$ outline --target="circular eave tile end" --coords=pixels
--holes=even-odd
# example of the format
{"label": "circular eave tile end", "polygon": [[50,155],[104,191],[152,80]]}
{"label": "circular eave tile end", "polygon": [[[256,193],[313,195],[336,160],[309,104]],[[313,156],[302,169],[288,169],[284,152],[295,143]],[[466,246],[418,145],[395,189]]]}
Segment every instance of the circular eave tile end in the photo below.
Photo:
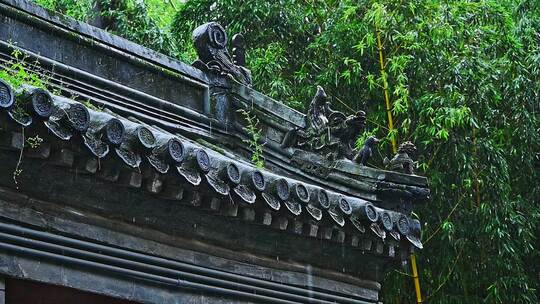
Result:
{"label": "circular eave tile end", "polygon": [[87,108],[81,104],[76,103],[70,106],[67,112],[67,116],[72,128],[77,131],[82,132],[86,131],[88,129],[90,122],[90,116],[89,112]]}
{"label": "circular eave tile end", "polygon": [[179,140],[175,138],[172,138],[168,141],[167,146],[168,154],[172,162],[178,164],[182,162],[184,160],[185,150],[183,143]]}
{"label": "circular eave tile end", "polygon": [[275,184],[276,193],[277,197],[282,201],[287,201],[290,197],[290,190],[288,182],[285,179],[281,178],[275,181],[276,185]]}
{"label": "circular eave tile end", "polygon": [[409,221],[410,227],[408,235],[406,235],[407,240],[409,240],[413,245],[419,249],[423,249],[423,243],[422,245],[420,234],[421,236],[421,226],[420,221],[416,219],[413,219]]}
{"label": "circular eave tile end", "polygon": [[156,139],[151,130],[146,127],[140,125],[137,129],[137,137],[140,143],[143,147],[147,149],[151,149],[155,147],[156,143]]}
{"label": "circular eave tile end", "polygon": [[229,163],[226,168],[227,176],[230,182],[236,185],[237,185],[240,183],[241,179],[240,171],[237,165],[233,163]]}
{"label": "circular eave tile end", "polygon": [[378,221],[379,215],[375,207],[371,204],[366,204],[364,207],[367,220],[374,223]]}
{"label": "circular eave tile end", "polygon": [[328,209],[330,206],[330,202],[328,194],[324,189],[319,189],[318,194],[317,192],[318,201],[321,207],[325,209]]}
{"label": "circular eave tile end", "polygon": [[196,158],[197,164],[200,170],[205,173],[210,171],[210,158],[206,151],[199,149],[196,153]]}
{"label": "circular eave tile end", "polygon": [[397,222],[397,227],[399,232],[403,235],[408,235],[410,231],[410,222],[408,218],[405,215],[401,214]]}
{"label": "circular eave tile end", "polygon": [[381,213],[381,221],[383,226],[385,230],[390,231],[393,229],[394,225],[394,223],[391,216],[389,212],[384,211],[384,212]]}
{"label": "circular eave tile end", "polygon": [[296,195],[300,201],[305,202],[303,203],[308,203],[310,199],[310,195],[308,190],[305,185],[298,183],[295,185],[295,189]]}
{"label": "circular eave tile end", "polygon": [[7,82],[0,80],[0,109],[8,109],[13,106],[14,100],[14,96],[13,91],[11,87]]}
{"label": "circular eave tile end", "polygon": [[350,204],[345,198],[341,197],[340,199],[339,197],[338,205],[340,209],[344,214],[348,215],[352,214],[352,208]]}
{"label": "circular eave tile end", "polygon": [[49,92],[41,88],[37,88],[32,91],[31,105],[32,109],[36,116],[42,119],[48,119],[52,114],[53,108],[52,101],[52,97]]}
{"label": "circular eave tile end", "polygon": [[114,146],[119,146],[122,142],[124,138],[125,131],[125,127],[124,126],[120,120],[116,118],[112,118],[106,123],[105,130],[106,141],[110,144]]}
{"label": "circular eave tile end", "polygon": [[266,188],[266,182],[264,176],[261,171],[255,170],[257,171],[253,171],[251,175],[252,183],[256,190],[257,190],[261,192],[265,190]]}

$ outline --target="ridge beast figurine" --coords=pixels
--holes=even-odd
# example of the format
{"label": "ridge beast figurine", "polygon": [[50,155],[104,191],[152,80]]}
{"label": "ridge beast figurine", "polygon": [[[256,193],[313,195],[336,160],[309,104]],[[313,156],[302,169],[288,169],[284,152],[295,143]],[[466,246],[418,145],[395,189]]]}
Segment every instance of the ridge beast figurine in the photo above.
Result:
{"label": "ridge beast figurine", "polygon": [[302,129],[297,128],[287,132],[282,142],[282,147],[287,148],[291,147],[300,148],[312,152],[326,155],[328,159],[338,159],[343,158],[352,159],[354,155],[354,149],[356,137],[365,126],[365,121],[366,117],[364,111],[359,111],[353,115],[347,116],[341,112],[332,110],[327,95],[322,87],[318,86],[317,91],[310,105],[306,118],[306,127]]}
{"label": "ridge beast figurine", "polygon": [[387,158],[384,159],[384,163],[387,169],[394,171],[398,171],[407,174],[414,174],[415,164],[414,160],[410,157],[415,155],[417,149],[413,143],[408,140],[400,145],[398,149],[398,153],[390,160]]}

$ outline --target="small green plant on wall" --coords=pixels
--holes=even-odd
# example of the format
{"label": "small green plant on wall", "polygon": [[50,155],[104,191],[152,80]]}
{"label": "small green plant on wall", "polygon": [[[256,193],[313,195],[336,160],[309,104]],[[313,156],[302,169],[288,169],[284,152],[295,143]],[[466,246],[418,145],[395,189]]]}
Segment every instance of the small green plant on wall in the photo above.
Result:
{"label": "small green plant on wall", "polygon": [[43,142],[43,137],[42,139],[39,135],[35,135],[35,136],[27,138],[26,141],[26,145],[30,147],[32,149],[37,149]]}
{"label": "small green plant on wall", "polygon": [[241,114],[244,118],[247,124],[247,126],[243,128],[246,131],[250,138],[243,141],[247,143],[252,151],[251,162],[258,168],[264,168],[264,164],[263,149],[264,144],[260,143],[262,137],[262,133],[259,127],[259,121],[257,117],[253,115],[248,111],[244,109],[240,109],[236,111]]}
{"label": "small green plant on wall", "polygon": [[[0,78],[6,82],[15,90],[19,89],[22,85],[28,85],[41,88],[46,89],[46,81],[43,81],[42,78],[48,79],[48,76],[42,77],[30,71],[39,69],[39,62],[28,62],[28,57],[21,51],[17,49],[14,49],[11,54],[13,58],[6,65],[4,69],[0,70]],[[12,173],[13,180],[15,184],[18,184],[17,178],[20,176],[23,171],[21,167],[24,148],[36,149],[43,143],[43,139],[38,135],[24,139],[24,128],[21,126],[21,131],[23,138],[24,145],[21,149],[18,161]],[[28,116],[24,107],[20,99],[16,99],[12,113],[16,116]]]}
{"label": "small green plant on wall", "polygon": [[[16,49],[11,52],[13,59],[8,63],[7,68],[0,70],[0,79],[2,79],[9,83],[14,89],[18,89],[21,85],[25,84],[37,87],[44,88],[47,86],[38,75],[34,73],[28,71],[28,65],[27,58],[20,50]],[[38,66],[40,65],[37,61],[31,64]]]}
{"label": "small green plant on wall", "polygon": [[[10,84],[15,91],[23,85],[28,85],[46,89],[46,84],[38,74],[29,71],[39,69],[39,62],[36,61],[32,63],[28,63],[28,57],[21,51],[17,49],[14,49],[11,54],[13,58],[6,64],[6,68],[0,70],[0,78]],[[17,116],[27,116],[24,106],[19,99],[16,99],[12,113]]]}

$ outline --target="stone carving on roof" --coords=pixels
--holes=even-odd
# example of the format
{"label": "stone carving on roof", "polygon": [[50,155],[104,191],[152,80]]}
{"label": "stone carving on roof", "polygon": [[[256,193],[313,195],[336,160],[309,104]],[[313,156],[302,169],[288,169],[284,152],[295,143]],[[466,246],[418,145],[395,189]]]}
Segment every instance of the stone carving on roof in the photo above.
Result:
{"label": "stone carving on roof", "polygon": [[387,158],[384,159],[384,163],[389,170],[401,172],[407,174],[414,174],[415,161],[411,157],[415,155],[416,151],[416,147],[411,141],[406,141],[400,145],[398,149],[398,153],[390,160]]}
{"label": "stone carving on roof", "polygon": [[243,36],[236,34],[233,39],[233,45],[234,61],[227,48],[228,40],[227,34],[222,26],[215,22],[209,22],[197,27],[193,32],[192,36],[195,48],[198,55],[198,59],[192,65],[204,71],[217,73],[221,75],[227,75],[244,85],[251,86],[252,82],[251,71],[242,66],[245,65],[245,53]]}
{"label": "stone carving on roof", "polygon": [[358,135],[365,126],[365,121],[366,117],[364,111],[358,111],[356,114],[348,116],[341,112],[332,110],[327,95],[322,87],[318,86],[317,91],[310,105],[306,119],[306,127],[302,129],[298,128],[291,130],[286,134],[282,143],[283,148],[293,147],[316,153],[325,155],[328,159],[340,159],[342,158],[353,159],[354,155],[355,140]]}

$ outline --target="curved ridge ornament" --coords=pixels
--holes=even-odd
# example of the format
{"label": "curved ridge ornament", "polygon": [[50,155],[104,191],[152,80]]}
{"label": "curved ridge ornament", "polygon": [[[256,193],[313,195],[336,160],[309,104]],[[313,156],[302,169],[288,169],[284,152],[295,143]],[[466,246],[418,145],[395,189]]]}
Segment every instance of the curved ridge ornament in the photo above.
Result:
{"label": "curved ridge ornament", "polygon": [[224,28],[218,22],[209,22],[198,27],[192,32],[192,37],[198,58],[192,65],[204,71],[217,73],[221,75],[228,75],[237,81],[247,86],[251,86],[252,82],[251,72],[246,68],[241,65],[245,62],[244,46],[243,37],[236,36],[234,42],[239,45],[235,47],[235,62],[227,49],[228,38]]}

